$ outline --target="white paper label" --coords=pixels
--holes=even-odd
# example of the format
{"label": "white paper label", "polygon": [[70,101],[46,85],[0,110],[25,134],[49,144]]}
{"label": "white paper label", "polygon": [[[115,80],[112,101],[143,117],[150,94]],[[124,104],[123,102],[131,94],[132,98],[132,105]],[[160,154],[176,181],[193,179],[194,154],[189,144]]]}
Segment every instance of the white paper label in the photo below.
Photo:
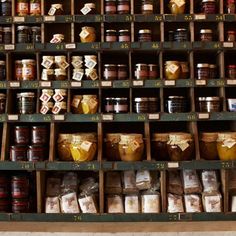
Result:
{"label": "white paper label", "polygon": [[236,80],[227,80],[227,85],[236,85]]}
{"label": "white paper label", "polygon": [[143,6],[143,10],[146,11],[153,11],[153,5],[151,4],[144,4]]}
{"label": "white paper label", "polygon": [[40,100],[45,103],[46,103],[51,99],[51,95],[50,95],[47,93],[42,93],[41,97],[40,95]]}
{"label": "white paper label", "polygon": [[40,84],[41,87],[51,87],[51,82],[49,81],[41,81]]}
{"label": "white paper label", "polygon": [[176,85],[176,81],[174,80],[166,80],[165,82],[165,86],[175,86]]}
{"label": "white paper label", "polygon": [[6,45],[4,46],[5,50],[15,50],[15,45],[9,44],[10,45]]}
{"label": "white paper label", "polygon": [[20,87],[20,82],[10,82],[10,87],[17,88],[15,87]]}
{"label": "white paper label", "polygon": [[80,11],[81,11],[83,15],[87,15],[92,9],[87,6],[83,7]]}
{"label": "white paper label", "polygon": [[188,142],[181,142],[183,143],[179,143],[178,146],[182,151],[185,151],[189,146]]}
{"label": "white paper label", "polygon": [[8,120],[11,121],[15,121],[19,120],[19,116],[17,115],[8,115]]}
{"label": "white paper label", "polygon": [[74,80],[81,81],[83,77],[84,73],[80,72],[74,72],[73,75],[72,79]]}
{"label": "white paper label", "polygon": [[76,45],[74,44],[66,44],[65,47],[67,49],[75,49],[76,47]]}
{"label": "white paper label", "polygon": [[88,37],[89,36],[89,32],[87,30],[83,30],[80,34],[79,36],[84,39]]}
{"label": "white paper label", "polygon": [[133,81],[133,86],[143,86],[144,85],[144,81]]}
{"label": "white paper label", "polygon": [[224,42],[223,45],[223,47],[228,48],[233,48],[234,47],[234,43],[232,42]]}
{"label": "white paper label", "polygon": [[175,73],[179,68],[180,67],[174,64],[172,64],[168,66],[168,70],[173,74],[175,74]]}
{"label": "white paper label", "polygon": [[224,141],[223,144],[224,146],[230,149],[236,144],[236,143],[234,139],[228,139]]}
{"label": "white paper label", "polygon": [[101,83],[102,87],[112,87],[112,81],[102,81]]}
{"label": "white paper label", "polygon": [[54,115],[54,120],[59,121],[64,121],[65,120],[65,116],[63,115]]}
{"label": "white paper label", "polygon": [[200,15],[195,15],[195,20],[205,20],[206,19],[206,15],[202,14],[198,14]]}
{"label": "white paper label", "polygon": [[82,85],[82,83],[80,82],[71,82],[71,87],[81,87]]}
{"label": "white paper label", "polygon": [[159,120],[160,118],[160,114],[149,114],[148,117],[149,120]]}
{"label": "white paper label", "polygon": [[90,149],[93,143],[92,143],[88,141],[84,141],[83,143],[82,141],[81,148],[87,152],[89,152]]}
{"label": "white paper label", "polygon": [[45,16],[44,19],[45,22],[51,21],[55,21],[55,16]]}
{"label": "white paper label", "polygon": [[103,120],[106,121],[112,121],[114,118],[112,114],[104,114],[102,117]]}
{"label": "white paper label", "polygon": [[93,60],[88,60],[87,62],[86,60],[85,66],[90,69],[92,69],[97,65],[97,61]]}
{"label": "white paper label", "polygon": [[201,119],[209,119],[210,117],[209,113],[200,113],[199,115],[198,113],[198,118]]}
{"label": "white paper label", "polygon": [[179,168],[179,163],[177,162],[168,162],[168,168]]}
{"label": "white paper label", "polygon": [[131,144],[131,147],[132,151],[136,151],[140,146],[139,142],[135,141],[134,140]]}
{"label": "white paper label", "polygon": [[199,186],[199,180],[197,174],[195,170],[183,170],[184,187],[185,188],[198,188]]}
{"label": "white paper label", "polygon": [[175,4],[179,7],[183,7],[181,6],[185,5],[185,0],[174,0]]}
{"label": "white paper label", "polygon": [[14,22],[25,22],[25,18],[23,17],[14,17]]}
{"label": "white paper label", "polygon": [[197,85],[205,86],[206,84],[206,80],[197,80],[196,82],[196,86]]}

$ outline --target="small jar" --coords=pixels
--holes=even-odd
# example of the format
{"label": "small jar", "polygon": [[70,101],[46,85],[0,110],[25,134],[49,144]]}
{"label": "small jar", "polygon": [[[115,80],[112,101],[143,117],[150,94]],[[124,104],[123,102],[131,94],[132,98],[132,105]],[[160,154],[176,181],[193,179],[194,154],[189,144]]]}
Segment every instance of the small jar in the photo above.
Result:
{"label": "small jar", "polygon": [[30,0],[30,9],[29,11],[31,16],[37,16],[41,15],[41,0]]}
{"label": "small jar", "polygon": [[86,79],[89,80],[95,81],[96,80],[99,78],[97,71],[97,69],[85,69],[85,71]]}
{"label": "small jar", "polygon": [[214,41],[213,40],[213,33],[211,29],[201,29],[200,32],[200,40],[206,42]]}
{"label": "small jar", "polygon": [[30,204],[28,199],[13,199],[12,202],[12,213],[27,213],[29,212]]}
{"label": "small jar", "polygon": [[33,126],[32,129],[31,134],[32,132],[31,136],[31,140],[32,144],[41,145],[47,144],[48,137],[47,134],[48,136],[47,127],[45,126]]}
{"label": "small jar", "polygon": [[117,31],[115,30],[106,30],[106,34],[105,39],[106,42],[117,42]]}
{"label": "small jar", "polygon": [[28,161],[32,162],[43,161],[45,160],[45,156],[46,154],[45,147],[43,146],[37,145],[33,145],[28,147],[27,156]]}
{"label": "small jar", "polygon": [[11,44],[12,42],[12,28],[10,27],[3,27],[3,43],[6,44]]}
{"label": "small jar", "polygon": [[29,4],[28,0],[17,0],[16,3],[16,12],[18,16],[27,16],[29,13]]}
{"label": "small jar", "polygon": [[119,30],[119,34],[118,39],[119,42],[130,42],[131,40],[130,35],[130,31],[127,29],[122,29],[124,30]]}
{"label": "small jar", "polygon": [[236,37],[235,37],[236,31],[227,31],[227,41],[230,42],[235,42],[236,40],[235,41],[236,38]]}
{"label": "small jar", "polygon": [[11,146],[10,149],[10,160],[13,162],[23,161],[27,161],[27,146]]}
{"label": "small jar", "polygon": [[35,26],[33,27],[31,27],[32,37],[32,43],[41,43],[41,27]]}
{"label": "small jar", "polygon": [[155,97],[149,97],[148,100],[148,112],[150,113],[154,113],[158,112],[159,103],[159,99]]}
{"label": "small jar", "polygon": [[66,60],[66,56],[62,55],[58,56],[56,56],[54,57],[55,67],[57,69],[61,69],[66,70],[69,66],[69,65]]}
{"label": "small jar", "polygon": [[73,69],[73,74],[72,79],[77,81],[81,81],[83,79],[84,75],[84,69],[80,68],[78,69]]}
{"label": "small jar", "polygon": [[50,81],[54,80],[54,70],[52,69],[43,69],[42,71],[41,80],[46,81]]}
{"label": "small jar", "polygon": [[30,128],[27,126],[16,126],[14,129],[14,138],[15,144],[20,145],[28,145],[30,141]]}
{"label": "small jar", "polygon": [[122,161],[141,161],[143,157],[144,150],[143,135],[141,134],[123,134],[120,136],[119,149],[119,153]]}
{"label": "small jar", "polygon": [[98,102],[97,95],[83,95],[83,98],[81,102],[82,106],[82,110],[83,114],[96,114],[97,112],[98,106]]}
{"label": "small jar", "polygon": [[28,198],[29,194],[29,179],[27,175],[23,175],[23,174],[21,175],[16,175],[12,176],[11,181],[11,190],[12,198],[20,199],[24,198]]}
{"label": "small jar", "polygon": [[113,64],[105,64],[104,67],[104,72],[103,77],[104,75],[104,80],[116,80],[117,78],[117,65]]}
{"label": "small jar", "polygon": [[167,145],[167,143],[169,139],[169,134],[167,133],[155,133],[153,134],[152,145],[152,149],[153,157],[158,161],[168,161],[170,160],[169,157]]}
{"label": "small jar", "polygon": [[139,29],[138,36],[138,41],[141,42],[151,42],[152,40],[152,34],[151,30],[147,29],[141,29],[140,31]]}
{"label": "small jar", "polygon": [[149,72],[148,65],[146,64],[139,63],[141,64],[136,64],[135,67],[136,67],[135,72],[135,79],[140,80],[144,80],[149,78]]}
{"label": "small jar", "polygon": [[9,213],[10,211],[10,200],[6,199],[4,199],[0,198],[0,212],[3,213]]}
{"label": "small jar", "polygon": [[22,68],[22,80],[25,81],[31,81],[36,79],[36,71],[35,73],[36,67],[35,69],[36,65],[36,61],[34,60],[28,59],[26,60],[22,60],[23,67]]}
{"label": "small jar", "polygon": [[40,113],[44,115],[47,114],[52,114],[52,110],[54,105],[53,102],[42,102],[40,110]]}
{"label": "small jar", "polygon": [[11,16],[12,14],[12,0],[1,0],[0,3],[1,1],[0,15],[3,16]]}
{"label": "small jar", "polygon": [[236,11],[235,10],[236,5],[235,0],[227,0],[227,13],[230,14],[235,14]]}
{"label": "small jar", "polygon": [[73,65],[74,69],[81,69],[83,66],[83,57],[81,56],[72,56],[72,59],[71,64]]}
{"label": "small jar", "polygon": [[169,134],[169,140],[167,143],[167,147],[169,156],[171,161],[187,161],[192,159],[194,155],[194,143],[192,137],[192,135],[188,133],[173,133]]}
{"label": "small jar", "polygon": [[55,93],[53,97],[53,100],[56,102],[64,102],[62,101],[66,102],[67,100],[67,90],[65,89],[55,89]]}
{"label": "small jar", "polygon": [[129,109],[128,102],[128,98],[122,97],[120,98],[115,98],[114,101],[114,112],[117,114],[124,113],[128,113],[128,107]]}
{"label": "small jar", "polygon": [[205,63],[199,63],[201,64],[197,64],[197,79],[200,80],[205,80],[209,79],[210,75],[210,73],[209,64]]}
{"label": "small jar", "polygon": [[0,61],[0,81],[6,80],[6,62],[4,61]]}
{"label": "small jar", "polygon": [[60,81],[68,80],[67,79],[67,75],[66,70],[62,69],[55,69],[54,72],[54,76],[55,80]]}
{"label": "small jar", "polygon": [[106,97],[104,100],[104,111],[107,113],[114,113],[114,101],[115,99],[111,97]]}
{"label": "small jar", "polygon": [[169,8],[171,12],[171,14],[184,14],[185,12],[185,4],[186,6],[185,0],[182,1],[170,0],[169,4]]}
{"label": "small jar", "polygon": [[50,102],[54,102],[53,98],[54,92],[52,89],[42,89],[42,93],[39,99],[44,103]]}
{"label": "small jar", "polygon": [[134,99],[134,112],[137,113],[148,113],[149,109],[149,99],[146,97],[138,97]]}
{"label": "small jar", "polygon": [[[9,181],[8,177],[7,177],[3,175],[1,176],[0,177],[0,199],[7,198],[9,197],[10,190],[9,187]],[[1,209],[0,211],[1,213]]]}
{"label": "small jar", "polygon": [[52,109],[52,112],[54,115],[65,114],[67,113],[67,102],[63,102],[64,101],[60,102],[55,102],[55,103]]}
{"label": "small jar", "polygon": [[58,156],[61,161],[73,161],[73,159],[70,151],[70,147],[72,139],[72,135],[70,134],[59,134],[57,142],[57,148]]}
{"label": "small jar", "polygon": [[119,161],[121,160],[119,150],[119,145],[121,133],[108,133],[107,135],[106,133],[105,146],[105,154],[108,161]]}
{"label": "small jar", "polygon": [[83,26],[81,32],[79,36],[80,36],[80,39],[82,43],[86,43],[95,42],[96,40],[96,32],[94,27],[90,27],[86,26],[84,28]]}
{"label": "small jar", "polygon": [[128,78],[128,74],[127,65],[125,64],[118,64],[117,67],[117,79],[120,80],[127,80]]}
{"label": "small jar", "polygon": [[81,102],[83,98],[83,96],[81,95],[74,95],[73,98],[71,105],[71,109],[73,114],[83,114],[83,112]]}
{"label": "small jar", "polygon": [[18,26],[17,29],[17,42],[20,43],[30,43],[31,40],[30,35],[30,27],[26,26]]}
{"label": "small jar", "polygon": [[216,14],[216,1],[214,0],[202,0],[202,13],[207,14]]}
{"label": "small jar", "polygon": [[49,69],[53,69],[54,61],[54,56],[43,56],[42,59],[42,63],[41,64],[44,68]]}
{"label": "small jar", "polygon": [[56,44],[57,43],[63,43],[65,39],[65,38],[64,34],[54,34],[52,40],[51,38],[50,43]]}
{"label": "small jar", "polygon": [[116,0],[105,0],[105,14],[116,14],[117,12]]}
{"label": "small jar", "polygon": [[228,65],[228,78],[231,79],[236,79],[236,65]]}
{"label": "small jar", "polygon": [[130,12],[130,0],[118,0],[117,3],[117,13],[120,14],[129,14]]}
{"label": "small jar", "polygon": [[201,134],[200,145],[200,155],[202,159],[209,160],[217,160],[218,158],[217,146],[217,142],[218,134],[216,133],[203,133]]}
{"label": "small jar", "polygon": [[217,66],[214,64],[209,64],[209,78],[211,79],[215,79],[217,76]]}
{"label": "small jar", "polygon": [[6,103],[6,95],[2,93],[0,93],[0,114],[4,114],[5,113]]}
{"label": "small jar", "polygon": [[153,14],[153,0],[142,0],[141,13],[141,14],[145,15],[149,14]]}
{"label": "small jar", "polygon": [[96,7],[95,3],[85,3],[83,8],[80,10],[83,14],[83,15],[92,14],[97,14]]}
{"label": "small jar", "polygon": [[35,93],[27,92],[23,93],[17,93],[18,107],[18,113],[21,114],[31,114],[35,113],[36,104],[35,99]]}
{"label": "small jar", "polygon": [[62,15],[64,14],[63,5],[61,4],[51,4],[51,7],[48,13],[48,15],[52,16],[55,15]]}
{"label": "small jar", "polygon": [[151,79],[157,79],[158,77],[158,66],[155,64],[148,64],[148,78]]}
{"label": "small jar", "polygon": [[165,66],[165,78],[168,80],[175,80],[180,79],[181,73],[181,67],[179,62],[177,61],[166,61]]}
{"label": "small jar", "polygon": [[185,97],[181,96],[169,96],[166,102],[166,111],[169,113],[182,113],[187,111],[187,102]]}
{"label": "small jar", "polygon": [[181,42],[188,41],[188,33],[187,29],[181,28],[180,28],[176,30],[174,36],[174,40],[177,42]]}
{"label": "small jar", "polygon": [[199,112],[220,112],[221,108],[221,106],[220,97],[199,97],[198,100]]}
{"label": "small jar", "polygon": [[188,62],[183,61],[178,63],[180,63],[181,71],[181,73],[180,78],[183,79],[188,79],[189,77],[189,67]]}

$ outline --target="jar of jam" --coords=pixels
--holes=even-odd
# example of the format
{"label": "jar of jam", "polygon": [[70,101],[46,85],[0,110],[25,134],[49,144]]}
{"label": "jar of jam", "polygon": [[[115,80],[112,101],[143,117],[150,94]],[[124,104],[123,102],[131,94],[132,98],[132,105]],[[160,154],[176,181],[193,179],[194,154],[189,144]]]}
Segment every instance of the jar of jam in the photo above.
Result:
{"label": "jar of jam", "polygon": [[207,14],[216,14],[216,1],[214,0],[202,0],[202,13]]}
{"label": "jar of jam", "polygon": [[141,13],[142,14],[146,15],[149,14],[153,14],[153,0],[142,0]]}
{"label": "jar of jam", "polygon": [[228,78],[231,79],[236,79],[236,65],[228,65]]}
{"label": "jar of jam", "polygon": [[12,176],[11,181],[11,190],[12,198],[18,199],[27,198],[28,198],[29,194],[29,177],[27,175],[23,175],[23,174],[21,175],[16,175]]}
{"label": "jar of jam", "polygon": [[72,113],[77,114],[83,114],[83,112],[81,102],[83,98],[83,96],[81,95],[74,95],[73,98],[71,105],[71,107]]}
{"label": "jar of jam", "polygon": [[127,80],[128,78],[128,74],[127,65],[125,64],[118,64],[117,67],[117,79],[120,80]]}
{"label": "jar of jam", "polygon": [[67,102],[63,102],[64,101],[60,102],[55,102],[55,103],[52,109],[52,113],[55,115],[68,113],[67,112]]}
{"label": "jar of jam", "polygon": [[73,65],[74,69],[81,69],[83,66],[83,57],[81,56],[72,56],[72,60],[71,64]]}
{"label": "jar of jam", "polygon": [[6,95],[2,93],[0,93],[0,114],[4,114],[5,113],[6,103]]}
{"label": "jar of jam", "polygon": [[128,113],[128,107],[129,109],[128,102],[128,98],[123,97],[117,98],[119,97],[115,98],[114,99],[114,112],[118,114],[121,113]]}
{"label": "jar of jam", "polygon": [[210,75],[210,73],[209,64],[205,63],[201,63],[197,64],[197,79],[200,80],[205,80],[209,79]]}
{"label": "jar of jam", "polygon": [[136,67],[135,72],[135,79],[140,80],[144,80],[149,78],[149,71],[148,66],[147,64],[139,63],[140,64],[136,64],[135,67]]}
{"label": "jar of jam", "polygon": [[47,144],[48,137],[47,128],[46,126],[33,126],[32,129],[31,134],[32,132],[31,136],[31,140],[32,144],[40,145]]}
{"label": "jar of jam", "polygon": [[9,196],[10,191],[9,186],[9,181],[8,177],[7,177],[3,175],[1,176],[0,177],[0,199],[4,198],[8,198]]}
{"label": "jar of jam", "polygon": [[52,89],[42,89],[42,93],[39,99],[44,103],[50,102],[54,102],[53,98],[54,92]]}
{"label": "jar of jam", "polygon": [[227,13],[230,14],[235,14],[235,7],[236,5],[235,0],[227,0]]}
{"label": "jar of jam", "polygon": [[169,4],[169,8],[171,12],[171,14],[184,14],[185,12],[185,4],[186,6],[185,0],[181,1],[177,0],[170,0]]}
{"label": "jar of jam", "polygon": [[10,200],[6,199],[1,199],[0,197],[0,212],[3,213],[9,213],[10,211]]}
{"label": "jar of jam", "polygon": [[165,66],[165,78],[168,80],[175,80],[180,79],[181,73],[181,67],[179,62],[177,61],[166,61]]}
{"label": "jar of jam", "polygon": [[54,70],[52,69],[43,69],[42,71],[41,80],[47,81],[51,81],[54,80]]}
{"label": "jar of jam", "polygon": [[180,78],[183,79],[188,79],[189,77],[189,67],[188,62],[183,61],[178,63],[180,63],[181,71],[181,73]]}
{"label": "jar of jam", "polygon": [[146,97],[136,97],[134,100],[134,112],[137,113],[148,113],[149,109],[149,99]]}
{"label": "jar of jam", "polygon": [[55,93],[53,97],[53,99],[56,103],[57,102],[67,101],[67,90],[65,89],[55,89]]}
{"label": "jar of jam", "polygon": [[15,144],[20,145],[28,145],[30,141],[30,128],[27,126],[15,126],[14,131],[14,138]]}
{"label": "jar of jam", "polygon": [[85,71],[86,79],[95,81],[96,80],[99,78],[97,71],[97,69],[93,68],[95,69],[87,69],[86,67]]}
{"label": "jar of jam", "polygon": [[41,64],[44,68],[49,69],[53,69],[54,61],[54,56],[43,56],[42,59],[42,63]]}
{"label": "jar of jam", "polygon": [[52,40],[51,38],[50,43],[56,44],[57,43],[63,43],[65,39],[65,38],[64,34],[54,34]]}
{"label": "jar of jam", "polygon": [[[84,69],[80,68],[78,69],[73,69],[73,74],[72,79],[77,81],[81,81],[83,79],[84,75]],[[87,78],[89,77],[88,75]]]}
{"label": "jar of jam", "polygon": [[117,3],[117,13],[120,14],[129,14],[130,12],[130,0],[118,0]]}
{"label": "jar of jam", "polygon": [[13,199],[12,202],[12,212],[15,213],[28,213],[30,208],[30,204],[28,199]]}
{"label": "jar of jam", "polygon": [[120,157],[122,161],[141,161],[144,153],[144,149],[143,136],[142,134],[121,134],[120,138],[119,147],[119,151]]}
{"label": "jar of jam", "polygon": [[33,145],[28,147],[27,156],[28,161],[32,162],[43,161],[45,160],[46,150],[45,152],[45,147],[40,145]]}
{"label": "jar of jam", "polygon": [[155,133],[153,134],[152,145],[152,152],[155,159],[155,160],[160,161],[168,161],[170,160],[169,157],[167,145],[167,143],[169,140],[169,134],[167,133]]}
{"label": "jar of jam", "polygon": [[97,150],[97,138],[95,133],[80,133],[72,135],[72,141],[70,147],[71,154],[74,161],[82,162],[85,161],[92,161],[95,157]]}
{"label": "jar of jam", "polygon": [[27,160],[27,146],[11,146],[10,149],[10,159],[12,162],[25,161]]}
{"label": "jar of jam", "polygon": [[61,81],[66,80],[67,80],[67,75],[66,70],[62,69],[55,69],[54,72],[54,76],[55,80]]}
{"label": "jar of jam", "polygon": [[213,41],[213,33],[211,29],[201,29],[200,32],[200,40],[203,41],[208,42]]}
{"label": "jar of jam", "polygon": [[151,42],[152,40],[152,34],[151,30],[147,29],[141,29],[140,31],[139,29],[138,36],[138,41],[141,42]]}
{"label": "jar of jam", "polygon": [[23,93],[17,93],[18,106],[18,110],[19,114],[31,114],[35,113],[36,106],[35,97],[35,93],[29,92],[25,92]]}
{"label": "jar of jam", "polygon": [[57,142],[57,148],[58,156],[61,161],[73,161],[72,155],[71,154],[70,147],[72,139],[72,135],[70,134],[59,134]]}
{"label": "jar of jam", "polygon": [[12,42],[12,28],[10,27],[3,27],[3,43],[6,44],[11,44]]}
{"label": "jar of jam", "polygon": [[187,102],[185,97],[181,96],[169,96],[166,102],[166,111],[169,113],[182,113],[187,111]]}
{"label": "jar of jam", "polygon": [[30,43],[31,40],[30,35],[30,27],[26,26],[18,26],[17,29],[17,42],[20,43]]}
{"label": "jar of jam", "polygon": [[36,68],[36,61],[34,60],[28,59],[26,60],[22,60],[23,67],[22,70],[22,80],[25,81],[23,80],[29,81],[34,80],[36,79],[36,75],[35,70],[36,70],[35,66]]}
{"label": "jar of jam", "polygon": [[41,0],[30,0],[30,9],[29,11],[31,16],[36,16],[41,15]]}
{"label": "jar of jam", "polygon": [[201,134],[200,147],[200,155],[202,159],[211,160],[217,160],[218,158],[217,146],[217,142],[218,134],[216,133],[203,133]]}
{"label": "jar of jam", "polygon": [[118,76],[117,73],[117,65],[113,64],[105,64],[104,67],[104,80],[116,80]]}
{"label": "jar of jam", "polygon": [[80,39],[82,43],[86,43],[95,42],[96,40],[96,32],[94,27],[90,27],[86,26],[81,28],[83,29],[82,30],[79,36],[80,36]]}
{"label": "jar of jam", "polygon": [[29,5],[28,0],[17,0],[16,5],[16,12],[18,16],[27,16],[29,13]]}
{"label": "jar of jam", "polygon": [[151,79],[157,79],[158,77],[158,66],[155,64],[148,64],[148,78]]}
{"label": "jar of jam", "polygon": [[114,113],[114,101],[115,99],[111,97],[106,97],[104,100],[104,111],[107,113]]}
{"label": "jar of jam", "polygon": [[51,7],[48,13],[48,15],[52,16],[55,15],[62,15],[64,14],[63,5],[61,4],[51,4]]}
{"label": "jar of jam", "polygon": [[199,112],[220,112],[221,110],[221,102],[220,97],[199,97],[198,100]]}
{"label": "jar of jam", "polygon": [[83,97],[82,102],[81,100],[83,114],[96,114],[97,112],[98,106],[98,102],[97,95],[83,95]]}
{"label": "jar of jam", "polygon": [[130,42],[131,40],[130,35],[130,31],[127,29],[122,29],[124,30],[119,30],[119,34],[118,39],[119,42]]}
{"label": "jar of jam", "polygon": [[106,42],[117,42],[117,31],[115,30],[106,30],[106,34],[105,39]]}
{"label": "jar of jam", "polygon": [[215,64],[209,64],[209,78],[211,79],[215,79],[217,76],[217,69],[216,71],[217,67]]}
{"label": "jar of jam", "polygon": [[32,35],[32,43],[41,43],[41,27],[35,26],[33,27],[31,27]]}
{"label": "jar of jam", "polygon": [[55,67],[56,69],[60,69],[58,68],[65,70],[68,66],[69,68],[69,65],[66,61],[66,56],[62,55],[58,55],[60,56],[56,56],[54,57]]}
{"label": "jar of jam", "polygon": [[236,133],[234,132],[227,132],[223,133],[219,133],[218,135],[217,144],[217,149],[220,160],[225,161],[236,160]]}
{"label": "jar of jam", "polygon": [[1,0],[0,3],[1,1],[0,7],[1,5],[0,11],[0,15],[3,16],[11,16],[12,14],[12,0]]}
{"label": "jar of jam", "polygon": [[0,61],[0,78],[1,82],[2,80],[6,80],[6,62],[4,61]]}
{"label": "jar of jam", "polygon": [[177,42],[181,42],[188,41],[188,33],[187,29],[181,28],[180,28],[176,30],[174,36],[174,40]]}
{"label": "jar of jam", "polygon": [[105,14],[116,14],[117,12],[116,0],[105,0]]}
{"label": "jar of jam", "polygon": [[236,31],[227,31],[227,41],[230,42],[235,42],[236,36],[235,38]]}
{"label": "jar of jam", "polygon": [[106,158],[110,161],[120,161],[121,159],[119,151],[119,145],[121,133],[108,133],[106,134],[105,143],[105,152]]}

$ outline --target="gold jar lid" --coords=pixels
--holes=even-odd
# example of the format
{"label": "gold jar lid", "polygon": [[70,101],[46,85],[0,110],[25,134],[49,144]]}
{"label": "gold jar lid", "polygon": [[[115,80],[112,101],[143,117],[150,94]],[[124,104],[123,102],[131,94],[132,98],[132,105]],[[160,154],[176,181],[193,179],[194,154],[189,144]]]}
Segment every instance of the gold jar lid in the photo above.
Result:
{"label": "gold jar lid", "polygon": [[153,140],[151,141],[155,141],[166,142],[169,140],[169,133],[154,133],[153,136]]}
{"label": "gold jar lid", "polygon": [[205,102],[212,101],[220,101],[220,97],[198,97],[198,101],[207,101]]}
{"label": "gold jar lid", "polygon": [[42,89],[42,93],[46,93],[50,95],[53,95],[54,93],[55,92],[51,89]]}
{"label": "gold jar lid", "polygon": [[70,143],[72,139],[72,134],[59,134],[57,142],[60,143],[66,141],[64,142],[69,142]]}
{"label": "gold jar lid", "polygon": [[135,141],[139,143],[143,143],[143,135],[141,134],[122,134],[120,137],[120,143],[118,144],[130,144],[128,143],[133,142]]}
{"label": "gold jar lid", "polygon": [[201,140],[204,142],[213,142],[217,141],[218,135],[217,133],[212,133],[214,132],[210,133],[212,132],[205,132],[201,134]]}
{"label": "gold jar lid", "polygon": [[83,99],[85,100],[92,99],[97,99],[97,95],[83,95]]}
{"label": "gold jar lid", "polygon": [[51,4],[51,7],[54,8],[59,9],[63,9],[63,5],[61,4]]}

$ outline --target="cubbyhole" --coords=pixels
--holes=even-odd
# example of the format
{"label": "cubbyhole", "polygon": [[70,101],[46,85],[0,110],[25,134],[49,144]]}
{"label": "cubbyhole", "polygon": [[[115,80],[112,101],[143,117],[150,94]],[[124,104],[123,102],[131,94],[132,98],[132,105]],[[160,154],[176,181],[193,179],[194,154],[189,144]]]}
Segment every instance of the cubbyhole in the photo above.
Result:
{"label": "cubbyhole", "polygon": [[[194,3],[194,12],[195,14],[202,13],[203,13],[202,6],[202,0],[195,0]],[[219,6],[220,2],[218,1],[216,1],[216,14],[219,13]]]}
{"label": "cubbyhole", "polygon": [[[171,5],[168,3],[171,1],[163,1],[164,5],[164,12],[165,14],[169,14],[173,13],[171,11]],[[185,5],[185,9],[184,14],[189,14],[190,12],[190,1],[184,1],[186,2]],[[182,6],[181,8],[183,8]]]}
{"label": "cubbyhole", "polygon": [[212,41],[220,41],[220,24],[215,23],[211,22],[195,22],[194,25],[194,40],[197,41],[201,41],[201,36],[200,31],[204,29],[208,29],[212,30]]}
{"label": "cubbyhole", "polygon": [[151,30],[151,41],[160,41],[160,23],[150,23],[149,22],[148,27],[146,23],[140,22],[139,23],[135,23],[134,26],[134,40],[135,42],[139,41],[139,30],[141,30],[146,29]]}
{"label": "cubbyhole", "polygon": [[48,13],[50,9],[52,4],[62,4],[63,10],[63,15],[71,15],[71,1],[55,0],[51,0],[49,1],[45,1],[44,4],[45,2],[44,8],[45,10],[44,15],[48,15]]}
{"label": "cubbyhole", "polygon": [[8,71],[7,68],[8,68],[6,59],[6,55],[2,53],[0,53],[0,81],[5,81],[7,79],[7,75]]}
{"label": "cubbyhole", "polygon": [[[93,1],[84,0],[80,1],[82,0],[78,1],[75,1],[75,7],[74,12],[75,10],[75,15],[80,15],[82,14],[81,10],[84,6],[84,4],[91,3],[95,4],[96,14],[101,14],[101,1],[103,0],[91,0]],[[88,15],[91,13],[89,12],[87,15]]]}
{"label": "cubbyhole", "polygon": [[[142,0],[136,0],[134,4],[134,14],[142,14]],[[160,0],[156,0],[158,1],[153,1],[153,14],[160,14]]]}
{"label": "cubbyhole", "polygon": [[128,35],[129,33],[130,40],[131,42],[131,25],[128,23],[105,23],[104,26],[104,42],[107,42],[106,37],[107,33],[105,32],[108,30],[116,30],[116,34],[117,40],[116,40],[117,42],[126,41],[121,38],[121,40],[119,40],[120,32],[118,31],[123,30],[129,30],[129,31]]}

